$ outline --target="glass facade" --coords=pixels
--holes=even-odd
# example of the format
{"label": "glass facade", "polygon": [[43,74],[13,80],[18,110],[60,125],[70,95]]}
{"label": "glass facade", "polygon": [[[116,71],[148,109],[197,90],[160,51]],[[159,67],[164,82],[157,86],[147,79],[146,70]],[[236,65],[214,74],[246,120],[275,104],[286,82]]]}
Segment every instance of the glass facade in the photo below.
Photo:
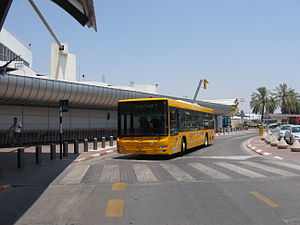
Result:
{"label": "glass facade", "polygon": [[[1,43],[0,44],[0,61],[9,61],[18,56],[18,55],[5,46]],[[29,63],[23,59],[22,58],[21,56],[16,59],[15,60],[15,61],[19,61],[23,63],[25,66],[29,67]]]}

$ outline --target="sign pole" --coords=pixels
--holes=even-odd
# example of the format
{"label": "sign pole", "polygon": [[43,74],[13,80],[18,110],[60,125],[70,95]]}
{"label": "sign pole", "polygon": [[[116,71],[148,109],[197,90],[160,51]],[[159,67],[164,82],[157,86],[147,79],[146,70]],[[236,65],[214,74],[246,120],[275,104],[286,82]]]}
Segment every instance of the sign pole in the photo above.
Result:
{"label": "sign pole", "polygon": [[60,126],[60,135],[59,137],[60,141],[59,139],[60,143],[60,158],[61,160],[63,155],[62,146],[62,139],[63,135],[62,130],[62,117],[63,115],[62,110],[62,106],[60,105],[59,109],[60,107],[60,116],[59,120]]}
{"label": "sign pole", "polygon": [[68,100],[60,100],[59,103],[60,116],[59,120],[60,128],[60,135],[59,139],[60,143],[60,159],[62,159],[63,155],[63,130],[62,126],[63,116],[63,112],[68,112],[68,107],[69,103]]}

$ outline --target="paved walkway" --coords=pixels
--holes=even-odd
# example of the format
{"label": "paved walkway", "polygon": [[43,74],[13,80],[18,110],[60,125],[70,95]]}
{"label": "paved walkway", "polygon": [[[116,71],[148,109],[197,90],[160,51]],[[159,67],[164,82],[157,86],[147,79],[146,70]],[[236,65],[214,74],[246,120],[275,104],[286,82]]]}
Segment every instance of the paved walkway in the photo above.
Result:
{"label": "paved walkway", "polygon": [[300,152],[292,152],[290,148],[290,146],[286,149],[278,149],[275,145],[275,147],[268,144],[263,140],[262,141],[260,136],[258,136],[253,138],[248,141],[247,146],[252,150],[258,153],[267,157],[280,159],[285,160],[294,161],[292,162],[300,163]]}
{"label": "paved walkway", "polygon": [[83,143],[79,143],[79,154],[74,154],[74,144],[69,144],[68,149],[69,154],[61,159],[59,159],[59,145],[56,146],[57,158],[56,160],[50,160],[50,145],[46,145],[42,146],[42,161],[40,164],[36,164],[35,157],[35,147],[26,147],[24,157],[24,168],[22,169],[17,168],[17,148],[0,148],[0,216],[1,219],[0,224],[13,225],[20,218],[42,194],[53,181],[55,179],[72,163],[100,156],[116,150],[116,142],[113,146],[109,146],[107,141],[106,148],[101,148],[100,143],[98,143],[98,149],[93,151],[93,144],[89,143],[88,152],[84,152]]}

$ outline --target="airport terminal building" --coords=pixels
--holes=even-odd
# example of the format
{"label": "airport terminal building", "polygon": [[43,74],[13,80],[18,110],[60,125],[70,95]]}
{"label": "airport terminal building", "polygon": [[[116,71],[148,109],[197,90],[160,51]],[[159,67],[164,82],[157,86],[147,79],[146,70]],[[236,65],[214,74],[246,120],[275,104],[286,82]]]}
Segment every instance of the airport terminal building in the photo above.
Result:
{"label": "airport terminal building", "polygon": [[[59,135],[59,101],[66,99],[69,101],[69,111],[63,114],[63,125],[65,140],[69,140],[116,135],[117,119],[117,104],[118,100],[127,99],[155,97],[164,97],[186,101],[215,109],[217,126],[220,127],[220,117],[234,115],[238,110],[238,102],[233,99],[229,101],[219,102],[195,101],[191,99],[162,95],[157,92],[157,87],[153,85],[122,87],[108,85],[104,83],[90,82],[79,82],[73,79],[68,79],[68,76],[57,76],[53,75],[41,77],[32,69],[32,53],[29,46],[25,45],[20,41],[10,32],[4,28],[0,31],[0,66],[4,64],[18,55],[22,55],[10,64],[10,67],[16,68],[17,70],[0,77],[0,147],[9,144],[9,134],[7,130],[11,125],[14,117],[18,117],[23,125],[23,137],[24,143],[53,142],[58,141]],[[67,66],[74,66],[74,61],[70,60],[73,64]],[[52,55],[56,51],[52,49]]]}

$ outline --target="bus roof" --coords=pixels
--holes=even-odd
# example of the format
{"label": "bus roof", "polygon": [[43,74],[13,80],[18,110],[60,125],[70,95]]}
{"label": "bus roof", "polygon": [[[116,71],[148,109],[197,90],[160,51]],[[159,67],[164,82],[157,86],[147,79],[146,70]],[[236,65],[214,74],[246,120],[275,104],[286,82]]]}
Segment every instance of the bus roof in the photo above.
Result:
{"label": "bus roof", "polygon": [[168,101],[168,105],[174,107],[182,108],[187,109],[199,111],[210,113],[214,113],[214,110],[210,108],[204,107],[197,104],[189,103],[191,102],[186,102],[181,100],[177,100],[166,98],[141,98],[137,99],[133,99],[119,100],[119,102],[128,102],[145,101],[149,101],[164,100]]}

